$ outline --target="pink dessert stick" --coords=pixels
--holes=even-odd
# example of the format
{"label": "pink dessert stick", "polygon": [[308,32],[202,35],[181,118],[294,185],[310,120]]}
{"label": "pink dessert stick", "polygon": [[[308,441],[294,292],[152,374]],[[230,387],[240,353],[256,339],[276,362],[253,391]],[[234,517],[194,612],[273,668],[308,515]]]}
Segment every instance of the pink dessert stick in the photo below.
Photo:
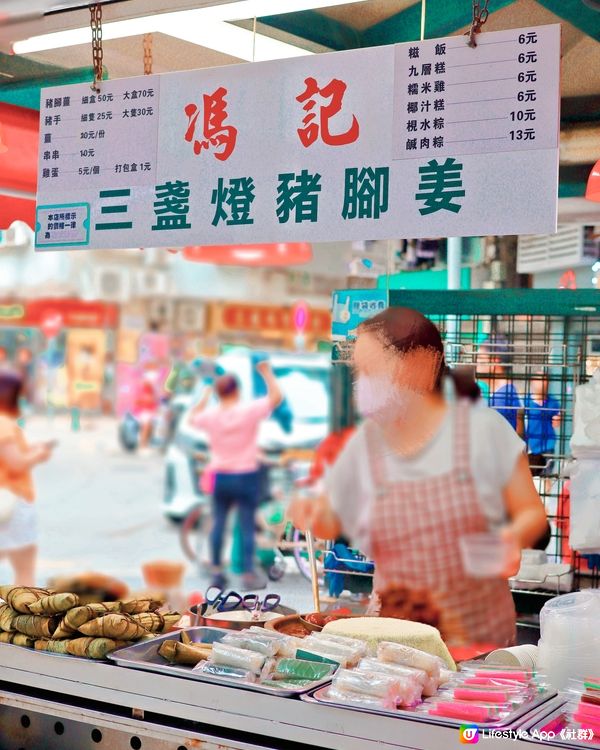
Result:
{"label": "pink dessert stick", "polygon": [[507,692],[503,691],[469,689],[459,688],[454,689],[454,698],[458,700],[473,701],[479,701],[491,703],[505,703],[509,700],[509,696]]}
{"label": "pink dessert stick", "polygon": [[453,718],[469,720],[476,722],[486,722],[493,718],[492,707],[488,707],[477,705],[468,705],[461,703],[450,701],[439,702],[428,712],[432,715],[443,716],[449,718]]}
{"label": "pink dessert stick", "polygon": [[475,677],[502,678],[522,682],[528,682],[530,678],[530,674],[523,672],[497,671],[499,670],[488,671],[480,670],[475,673]]}

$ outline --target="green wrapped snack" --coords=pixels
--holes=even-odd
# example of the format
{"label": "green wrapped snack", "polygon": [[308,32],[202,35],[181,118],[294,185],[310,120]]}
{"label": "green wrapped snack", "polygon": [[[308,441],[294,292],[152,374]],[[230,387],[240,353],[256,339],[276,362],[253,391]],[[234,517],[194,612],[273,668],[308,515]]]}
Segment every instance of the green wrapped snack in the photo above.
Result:
{"label": "green wrapped snack", "polygon": [[11,633],[3,632],[0,635],[0,643],[5,643],[29,648],[33,648],[34,640],[27,636],[23,634],[15,632]]}
{"label": "green wrapped snack", "polygon": [[6,643],[23,647],[30,648],[34,648],[34,640],[31,638],[23,634],[15,632],[11,633],[3,632],[0,635],[0,643]]}
{"label": "green wrapped snack", "polygon": [[283,680],[289,681],[304,680],[309,682],[313,682],[321,680],[331,675],[335,670],[335,666],[328,664],[289,658],[279,660],[274,673],[271,678],[276,681]]}
{"label": "green wrapped snack", "polygon": [[66,639],[54,640],[47,640],[41,639],[36,641],[35,642],[35,649],[37,650],[60,654],[68,654],[67,645],[70,641]]}
{"label": "green wrapped snack", "polygon": [[48,617],[33,615],[17,615],[13,621],[13,625],[16,630],[34,639],[39,638],[51,639],[56,628],[58,623],[58,619],[53,617]]}
{"label": "green wrapped snack", "polygon": [[70,593],[58,593],[46,596],[33,602],[29,605],[29,610],[31,614],[42,615],[52,615],[61,614],[79,605],[79,599],[77,595]]}
{"label": "green wrapped snack", "polygon": [[115,602],[93,603],[75,607],[66,612],[53,636],[55,638],[65,638],[70,637],[75,634],[80,626],[91,620],[104,615],[108,613],[120,611],[121,605],[119,601]]}
{"label": "green wrapped snack", "polygon": [[104,659],[108,653],[131,644],[127,642],[102,637],[98,638],[88,637],[83,637],[65,641],[66,645],[66,653],[79,657],[95,659]]}
{"label": "green wrapped snack", "polygon": [[92,659],[104,659],[111,652],[129,645],[129,642],[100,637],[93,640],[87,648],[87,656]]}
{"label": "green wrapped snack", "polygon": [[27,635],[20,633],[13,633],[12,644],[15,645],[27,648],[34,648],[34,639],[27,636]]}
{"label": "green wrapped snack", "polygon": [[154,612],[160,608],[164,603],[163,601],[150,597],[145,597],[145,598],[121,600],[121,612],[132,615],[149,612]]}
{"label": "green wrapped snack", "polygon": [[136,640],[147,633],[146,629],[133,620],[128,615],[121,613],[108,613],[103,616],[89,621],[79,627],[79,631],[85,635],[104,638],[117,639],[123,641],[131,641]]}
{"label": "green wrapped snack", "polygon": [[148,612],[131,615],[131,619],[135,621],[150,633],[166,633],[181,619],[181,615],[176,612],[168,612],[163,614],[156,612]]}
{"label": "green wrapped snack", "polygon": [[0,598],[10,605],[13,609],[22,614],[30,614],[29,605],[45,597],[49,596],[51,592],[44,589],[31,587],[13,586],[0,586]]}
{"label": "green wrapped snack", "polygon": [[18,613],[14,610],[7,604],[0,604],[0,631],[4,631],[8,633],[14,632],[13,622]]}

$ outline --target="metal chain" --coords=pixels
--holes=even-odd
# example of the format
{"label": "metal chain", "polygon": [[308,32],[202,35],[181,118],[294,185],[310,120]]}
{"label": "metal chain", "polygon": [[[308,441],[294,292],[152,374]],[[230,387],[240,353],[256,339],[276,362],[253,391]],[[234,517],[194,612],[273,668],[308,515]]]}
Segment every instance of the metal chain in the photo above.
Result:
{"label": "metal chain", "polygon": [[473,0],[473,16],[470,30],[464,33],[469,36],[468,45],[473,48],[477,46],[476,38],[476,34],[480,33],[482,27],[487,21],[489,16],[489,12],[488,8],[489,0]]}
{"label": "metal chain", "polygon": [[153,37],[152,33],[146,33],[143,37],[143,47],[144,53],[143,57],[144,67],[144,75],[151,75],[153,70]]}
{"label": "metal chain", "polygon": [[90,16],[91,14],[90,24],[92,32],[92,50],[94,78],[91,88],[96,91],[100,91],[99,84],[103,77],[103,58],[102,35],[102,5],[98,3],[90,6]]}

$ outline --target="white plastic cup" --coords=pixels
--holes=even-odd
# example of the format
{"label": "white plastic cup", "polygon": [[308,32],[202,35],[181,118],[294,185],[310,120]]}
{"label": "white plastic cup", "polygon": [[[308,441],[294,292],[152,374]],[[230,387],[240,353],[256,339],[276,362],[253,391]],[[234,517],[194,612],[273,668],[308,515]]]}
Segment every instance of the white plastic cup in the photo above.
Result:
{"label": "white plastic cup", "polygon": [[503,666],[509,666],[522,667],[526,669],[535,669],[537,662],[538,647],[532,644],[524,644],[520,646],[510,647],[493,651],[485,657],[485,662],[488,664]]}
{"label": "white plastic cup", "polygon": [[464,535],[459,540],[464,572],[474,578],[490,578],[502,576],[505,572],[510,560],[512,545],[498,534],[490,532],[484,532]]}

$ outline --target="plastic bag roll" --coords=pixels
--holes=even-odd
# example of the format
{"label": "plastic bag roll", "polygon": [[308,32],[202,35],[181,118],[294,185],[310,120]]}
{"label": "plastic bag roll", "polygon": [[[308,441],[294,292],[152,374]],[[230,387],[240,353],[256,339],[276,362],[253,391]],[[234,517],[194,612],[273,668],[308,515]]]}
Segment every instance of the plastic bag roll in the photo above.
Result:
{"label": "plastic bag roll", "polygon": [[437,658],[427,653],[411,647],[396,643],[388,642],[381,642],[378,647],[378,659],[384,662],[395,663],[424,670],[431,677],[436,678],[439,683],[440,671],[440,664]]}
{"label": "plastic bag roll", "polygon": [[310,638],[329,642],[343,646],[350,647],[361,654],[361,658],[367,656],[368,652],[368,647],[366,642],[360,640],[334,634],[327,632],[316,632],[311,634]]}
{"label": "plastic bag roll", "polygon": [[231,645],[243,649],[256,652],[268,657],[273,657],[279,652],[280,646],[279,642],[273,639],[265,638],[257,634],[245,634],[241,632],[226,635],[220,642],[224,644]]}
{"label": "plastic bag roll", "polygon": [[423,670],[398,664],[388,663],[382,662],[374,658],[363,658],[359,663],[358,668],[362,671],[370,671],[400,676],[414,680],[416,684],[423,686],[428,678],[428,674]]}
{"label": "plastic bag roll", "polygon": [[303,640],[293,636],[253,626],[247,630],[250,633],[254,633],[277,643],[279,648],[277,655],[286,658],[294,658],[297,650],[300,646]]}
{"label": "plastic bag roll", "polygon": [[222,677],[256,683],[256,675],[252,672],[248,670],[235,668],[209,662],[201,662],[198,666],[194,668],[194,671],[203,673],[210,676]]}
{"label": "plastic bag roll", "polygon": [[209,661],[214,664],[248,670],[256,674],[260,673],[266,661],[265,655],[250,651],[226,644],[215,642],[213,645],[212,654]]}
{"label": "plastic bag roll", "polygon": [[313,648],[322,649],[333,655],[344,658],[348,666],[356,666],[362,657],[362,651],[351,646],[341,644],[323,639],[318,639],[310,636],[304,640],[302,646],[303,650],[312,650]]}
{"label": "plastic bag roll", "polygon": [[421,690],[420,686],[407,678],[379,674],[372,672],[363,672],[359,670],[340,670],[333,679],[334,688],[341,693],[356,693],[379,698],[395,705],[410,706],[415,704],[420,700]]}
{"label": "plastic bag roll", "polygon": [[345,704],[350,703],[372,709],[393,708],[395,707],[388,705],[384,699],[353,693],[344,692],[337,690],[332,684],[327,691],[327,698],[333,701]]}

